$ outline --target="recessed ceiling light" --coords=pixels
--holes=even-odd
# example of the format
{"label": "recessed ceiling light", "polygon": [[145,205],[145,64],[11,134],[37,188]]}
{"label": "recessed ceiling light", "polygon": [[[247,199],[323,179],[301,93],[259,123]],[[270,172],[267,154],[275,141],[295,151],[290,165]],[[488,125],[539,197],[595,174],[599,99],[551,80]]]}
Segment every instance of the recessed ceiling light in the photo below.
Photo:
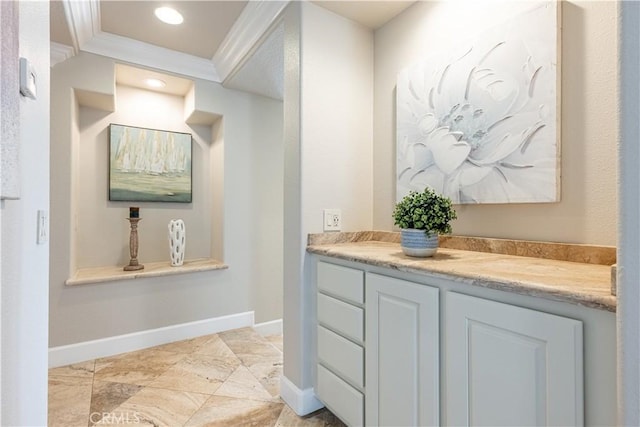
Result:
{"label": "recessed ceiling light", "polygon": [[161,7],[155,9],[155,14],[157,18],[164,22],[168,24],[175,25],[181,24],[183,21],[183,16],[176,10],[170,7]]}
{"label": "recessed ceiling light", "polygon": [[147,78],[146,80],[145,78],[145,83],[149,86],[155,88],[161,88],[166,86],[166,83],[162,80],[154,78]]}

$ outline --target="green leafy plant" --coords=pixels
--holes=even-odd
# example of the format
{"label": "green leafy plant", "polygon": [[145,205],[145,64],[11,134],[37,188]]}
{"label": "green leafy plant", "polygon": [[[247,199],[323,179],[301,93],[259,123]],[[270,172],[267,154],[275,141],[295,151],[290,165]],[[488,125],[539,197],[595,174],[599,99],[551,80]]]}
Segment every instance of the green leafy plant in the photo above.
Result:
{"label": "green leafy plant", "polygon": [[458,217],[450,199],[435,192],[431,188],[427,187],[423,192],[411,192],[396,204],[393,214],[394,221],[396,225],[403,229],[420,229],[430,232],[435,232],[439,234],[449,234],[452,230],[450,222]]}

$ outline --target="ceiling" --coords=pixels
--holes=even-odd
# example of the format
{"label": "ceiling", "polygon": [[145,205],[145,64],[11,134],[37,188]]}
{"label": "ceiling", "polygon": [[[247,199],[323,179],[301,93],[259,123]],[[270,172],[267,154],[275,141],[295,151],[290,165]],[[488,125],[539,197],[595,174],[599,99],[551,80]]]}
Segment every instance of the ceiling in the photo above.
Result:
{"label": "ceiling", "polygon": [[[282,44],[284,33],[277,23],[278,17],[288,1],[257,0],[203,1],[177,1],[51,0],[50,27],[52,46],[52,66],[81,51],[109,56],[121,61],[164,70],[175,74],[221,82],[228,86],[276,98],[282,99]],[[313,3],[374,30],[380,27],[415,2],[413,1],[356,1],[314,0]],[[175,26],[162,23],[152,14],[155,8],[168,5],[174,7],[184,16],[184,24]],[[131,79],[126,84],[133,84]]]}
{"label": "ceiling", "polygon": [[247,1],[186,1],[176,2],[174,8],[184,16],[185,22],[181,25],[167,25],[154,17],[155,8],[166,5],[166,2],[146,1],[100,1],[100,18],[102,31],[137,40],[204,58],[211,59],[246,5]]}
{"label": "ceiling", "polygon": [[374,0],[376,1],[362,0],[343,1],[335,0],[312,0],[312,3],[316,4],[339,15],[343,16],[374,30],[382,26],[405,9],[416,1],[403,1],[399,0],[387,1]]}

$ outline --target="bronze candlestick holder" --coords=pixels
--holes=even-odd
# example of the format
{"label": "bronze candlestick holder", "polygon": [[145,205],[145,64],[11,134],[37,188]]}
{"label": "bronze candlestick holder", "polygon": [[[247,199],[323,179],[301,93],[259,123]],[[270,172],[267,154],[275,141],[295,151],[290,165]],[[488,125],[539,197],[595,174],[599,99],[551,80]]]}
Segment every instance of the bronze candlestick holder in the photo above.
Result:
{"label": "bronze candlestick holder", "polygon": [[134,271],[144,269],[144,265],[140,264],[137,258],[138,252],[138,231],[137,233],[138,222],[143,218],[135,217],[130,217],[126,219],[130,222],[130,239],[129,243],[130,251],[130,261],[128,265],[123,268],[124,271]]}

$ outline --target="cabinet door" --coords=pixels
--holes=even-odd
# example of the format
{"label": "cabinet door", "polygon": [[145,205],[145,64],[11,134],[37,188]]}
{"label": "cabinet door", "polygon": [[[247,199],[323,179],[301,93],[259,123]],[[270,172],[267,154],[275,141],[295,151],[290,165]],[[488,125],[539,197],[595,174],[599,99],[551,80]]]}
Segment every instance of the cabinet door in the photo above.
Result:
{"label": "cabinet door", "polygon": [[372,426],[418,426],[439,424],[439,329],[438,289],[384,276],[368,273],[366,279],[365,314],[366,318],[365,385],[365,423]]}
{"label": "cabinet door", "polygon": [[504,426],[547,425],[578,426],[583,424],[582,322],[532,310],[454,293],[446,293],[446,424],[458,426]]}

